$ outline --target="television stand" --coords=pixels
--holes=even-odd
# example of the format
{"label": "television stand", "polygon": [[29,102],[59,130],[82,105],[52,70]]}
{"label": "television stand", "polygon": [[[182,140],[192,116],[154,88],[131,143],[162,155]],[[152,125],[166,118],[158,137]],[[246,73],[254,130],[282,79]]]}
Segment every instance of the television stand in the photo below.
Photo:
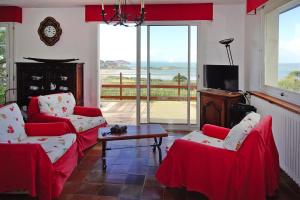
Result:
{"label": "television stand", "polygon": [[243,102],[242,101],[242,94],[241,94],[237,92],[231,92],[222,90],[214,89],[204,89],[197,92],[201,93],[200,94],[200,127],[201,129],[204,124],[212,124],[216,125],[230,128],[230,123],[231,125],[232,118],[230,110],[232,106],[232,105]]}

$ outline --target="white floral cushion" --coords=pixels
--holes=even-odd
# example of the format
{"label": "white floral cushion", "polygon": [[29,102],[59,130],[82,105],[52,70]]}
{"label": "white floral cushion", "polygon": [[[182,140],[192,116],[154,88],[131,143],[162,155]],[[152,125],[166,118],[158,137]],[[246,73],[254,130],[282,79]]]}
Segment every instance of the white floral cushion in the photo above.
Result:
{"label": "white floral cushion", "polygon": [[70,114],[73,114],[76,103],[75,99],[72,93],[61,93],[57,94],[53,94],[49,95],[41,96],[38,97],[39,107],[41,113],[45,113],[49,115],[60,117],[64,117]]}
{"label": "white floral cushion", "polygon": [[21,112],[17,104],[13,103],[0,108],[0,143],[17,143],[27,137],[26,132],[25,134],[24,121]]}
{"label": "white floral cushion", "polygon": [[226,137],[224,141],[224,148],[229,149],[227,150],[237,151],[241,146],[244,141],[250,132],[260,120],[260,115],[256,113],[252,112],[246,116],[241,122],[232,128]]}
{"label": "white floral cushion", "polygon": [[52,163],[55,163],[71,146],[76,140],[76,134],[64,134],[66,135],[58,136],[36,136],[32,137],[30,136],[20,142],[20,143],[31,144],[40,144],[47,154]]}
{"label": "white floral cushion", "polygon": [[[224,149],[223,145],[224,141],[216,138],[210,137],[206,135],[203,134],[202,131],[194,131],[190,133],[179,139],[187,140],[203,144],[210,146],[217,147],[215,148],[220,148]],[[167,145],[167,150],[170,149],[174,142],[174,141],[168,144]]]}
{"label": "white floral cushion", "polygon": [[90,117],[78,115],[69,115],[65,117],[65,118],[69,119],[76,130],[78,132],[82,132],[95,127],[102,124],[106,123],[105,119],[104,118],[100,116],[94,117]]}

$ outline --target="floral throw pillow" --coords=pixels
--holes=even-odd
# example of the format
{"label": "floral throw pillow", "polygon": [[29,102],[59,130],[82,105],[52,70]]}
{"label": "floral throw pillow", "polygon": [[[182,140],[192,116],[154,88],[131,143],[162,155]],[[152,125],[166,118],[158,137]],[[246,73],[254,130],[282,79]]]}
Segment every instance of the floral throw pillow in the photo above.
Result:
{"label": "floral throw pillow", "polygon": [[260,115],[256,113],[252,112],[246,116],[241,122],[232,128],[225,139],[223,144],[224,148],[229,150],[236,151],[240,148],[242,144],[250,132],[260,120]]}
{"label": "floral throw pillow", "polygon": [[76,105],[75,99],[72,93],[60,93],[58,94],[53,94],[49,95],[41,96],[38,97],[40,111],[41,113],[45,113],[49,115],[60,117],[65,117],[68,115],[73,114],[75,105]]}
{"label": "floral throw pillow", "polygon": [[25,134],[24,121],[21,112],[17,104],[13,103],[0,108],[0,143],[19,143],[19,142],[27,137],[26,132]]}

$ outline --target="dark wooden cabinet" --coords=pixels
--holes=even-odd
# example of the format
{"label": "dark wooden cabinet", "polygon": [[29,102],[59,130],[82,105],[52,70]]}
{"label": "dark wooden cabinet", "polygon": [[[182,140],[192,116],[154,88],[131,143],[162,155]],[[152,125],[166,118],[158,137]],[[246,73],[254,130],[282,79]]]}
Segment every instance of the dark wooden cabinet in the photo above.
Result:
{"label": "dark wooden cabinet", "polygon": [[242,95],[238,93],[222,91],[223,90],[208,89],[206,90],[200,90],[200,127],[202,128],[203,125],[207,123],[225,127],[230,127],[231,119],[231,112],[230,110],[232,105],[235,104],[240,103],[242,98]]}
{"label": "dark wooden cabinet", "polygon": [[76,100],[77,105],[83,105],[83,69],[84,63],[49,63],[27,62],[16,62],[17,70],[17,102],[19,106],[27,106],[29,102],[29,99],[33,96],[45,95],[62,92],[72,92]]}

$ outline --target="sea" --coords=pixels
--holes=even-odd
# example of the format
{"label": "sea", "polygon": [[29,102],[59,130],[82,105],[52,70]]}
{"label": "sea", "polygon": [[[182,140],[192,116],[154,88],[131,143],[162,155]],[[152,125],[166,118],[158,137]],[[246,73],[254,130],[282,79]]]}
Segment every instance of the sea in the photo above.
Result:
{"label": "sea", "polygon": [[[174,76],[177,76],[179,72],[182,75],[187,77],[188,73],[187,66],[187,62],[151,62],[150,69],[151,78],[154,79],[168,80],[172,80]],[[101,74],[105,76],[118,76],[121,72],[123,76],[131,78],[136,77],[136,63],[131,63],[127,65],[129,69],[107,69],[101,70]],[[286,77],[290,72],[295,71],[300,71],[300,63],[280,63],[278,71],[278,79],[280,80]],[[190,71],[191,81],[195,81],[197,76],[197,67],[196,63],[191,63],[191,69]],[[142,61],[141,66],[141,78],[147,78],[147,63]]]}

